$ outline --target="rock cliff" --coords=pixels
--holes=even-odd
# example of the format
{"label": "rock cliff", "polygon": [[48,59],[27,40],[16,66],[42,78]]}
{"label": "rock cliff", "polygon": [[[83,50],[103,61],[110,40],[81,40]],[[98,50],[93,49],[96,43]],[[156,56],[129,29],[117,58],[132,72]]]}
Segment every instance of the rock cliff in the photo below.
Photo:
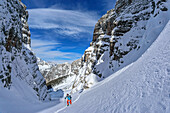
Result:
{"label": "rock cliff", "polygon": [[23,87],[22,83],[24,82],[28,85],[27,86],[32,88],[35,97],[36,97],[40,100],[45,100],[48,95],[47,94],[46,90],[47,90],[46,86],[45,81],[40,72],[38,67],[36,58],[32,51],[31,50],[30,46],[31,42],[30,36],[31,36],[29,28],[27,22],[28,17],[28,13],[26,10],[26,6],[19,0],[1,0],[0,3],[0,84],[1,88],[6,88],[10,90],[13,90],[18,85],[22,86],[19,88]]}
{"label": "rock cliff", "polygon": [[123,67],[135,61],[142,55],[158,36],[170,18],[168,12],[168,7],[166,4],[167,0],[117,0],[115,7],[115,9],[112,9],[99,19],[95,26],[92,43],[91,41],[90,48],[86,49],[82,58],[82,66],[80,70],[79,74],[74,82],[73,89],[73,93],[79,90],[88,88],[92,86],[97,82],[102,80]]}

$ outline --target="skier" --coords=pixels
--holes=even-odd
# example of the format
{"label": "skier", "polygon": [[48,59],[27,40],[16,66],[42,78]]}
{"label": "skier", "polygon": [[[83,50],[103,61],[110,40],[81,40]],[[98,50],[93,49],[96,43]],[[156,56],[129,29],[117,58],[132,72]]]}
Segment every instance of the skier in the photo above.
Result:
{"label": "skier", "polygon": [[71,95],[67,94],[68,95],[64,98],[66,99],[67,97],[67,106],[69,106],[69,103],[72,104],[71,97],[72,99]]}

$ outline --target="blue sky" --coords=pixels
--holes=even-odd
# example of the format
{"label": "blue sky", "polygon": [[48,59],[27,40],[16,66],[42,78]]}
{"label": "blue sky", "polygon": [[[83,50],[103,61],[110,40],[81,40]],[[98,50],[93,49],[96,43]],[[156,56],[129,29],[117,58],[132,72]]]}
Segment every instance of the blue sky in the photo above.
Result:
{"label": "blue sky", "polygon": [[22,1],[25,5],[26,3],[27,9],[29,12],[29,19],[28,21],[31,33],[32,44],[32,48],[36,55],[37,56],[46,61],[50,61],[58,63],[69,62],[71,62],[81,57],[86,49],[88,48],[92,38],[94,27],[100,17],[105,14],[108,10],[112,9],[115,4],[115,0],[22,0]]}

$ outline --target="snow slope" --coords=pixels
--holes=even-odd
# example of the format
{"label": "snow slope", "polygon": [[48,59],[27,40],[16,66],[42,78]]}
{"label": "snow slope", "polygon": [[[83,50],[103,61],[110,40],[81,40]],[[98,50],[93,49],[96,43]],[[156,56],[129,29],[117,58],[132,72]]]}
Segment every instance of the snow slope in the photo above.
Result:
{"label": "snow slope", "polygon": [[[164,29],[153,44],[151,46],[137,61],[133,63],[129,66],[124,68],[120,71],[112,75],[94,87],[89,90],[91,91],[85,91],[81,96],[77,102],[72,105],[72,106],[62,110],[61,113],[125,113],[169,113],[170,111],[170,54],[170,20]],[[120,73],[116,78],[115,76],[119,73]],[[103,84],[99,87],[97,86]]]}
{"label": "snow slope", "polygon": [[60,102],[58,101],[60,100],[56,100],[55,102],[43,102],[38,100],[34,93],[34,92],[31,87],[30,87],[23,81],[18,80],[20,79],[13,77],[15,78],[11,78],[16,81],[12,84],[11,89],[11,90],[6,89],[1,86],[0,87],[0,113],[34,113],[39,111],[43,109],[47,109],[47,108],[55,105]]}

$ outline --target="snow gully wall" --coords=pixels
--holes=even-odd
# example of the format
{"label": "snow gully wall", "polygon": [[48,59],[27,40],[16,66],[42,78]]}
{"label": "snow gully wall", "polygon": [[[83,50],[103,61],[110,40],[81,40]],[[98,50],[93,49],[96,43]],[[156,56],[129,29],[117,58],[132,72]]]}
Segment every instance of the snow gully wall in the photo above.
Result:
{"label": "snow gully wall", "polygon": [[123,67],[133,62],[139,58],[147,49],[153,42],[158,36],[170,18],[169,19],[168,8],[169,6],[165,5],[170,1],[164,0],[117,0],[115,7],[116,8],[109,11],[100,19],[98,21],[95,26],[93,37],[92,41],[89,48],[84,52],[82,59],[82,66],[80,70],[79,74],[74,82],[73,88],[73,92],[83,89],[88,88],[95,84],[96,81],[100,81],[102,80]]}
{"label": "snow gully wall", "polygon": [[0,84],[1,88],[8,88],[9,90],[16,86],[12,84],[20,81],[24,81],[29,87],[31,87],[35,95],[39,100],[43,100],[46,99],[47,95],[45,81],[40,72],[38,67],[36,58],[30,48],[31,39],[30,38],[31,35],[29,29],[27,22],[28,17],[28,13],[26,10],[26,6],[19,0],[0,0]]}

